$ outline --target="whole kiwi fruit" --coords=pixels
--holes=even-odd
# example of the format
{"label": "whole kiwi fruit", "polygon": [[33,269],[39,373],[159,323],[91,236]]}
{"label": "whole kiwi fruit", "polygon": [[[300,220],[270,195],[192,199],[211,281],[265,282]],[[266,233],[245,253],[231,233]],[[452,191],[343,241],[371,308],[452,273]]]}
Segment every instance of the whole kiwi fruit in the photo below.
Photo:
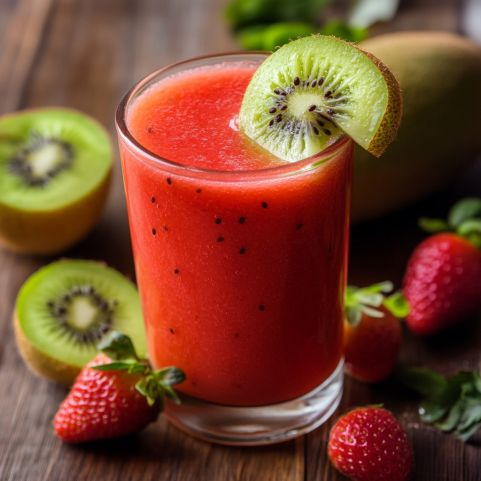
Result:
{"label": "whole kiwi fruit", "polygon": [[396,138],[379,159],[356,146],[353,199],[353,220],[360,222],[378,217],[415,202],[443,188],[471,165],[481,151],[481,49],[468,39],[447,32],[403,32],[378,36],[363,42],[362,46],[382,60],[396,76],[400,83],[403,97],[403,116]]}

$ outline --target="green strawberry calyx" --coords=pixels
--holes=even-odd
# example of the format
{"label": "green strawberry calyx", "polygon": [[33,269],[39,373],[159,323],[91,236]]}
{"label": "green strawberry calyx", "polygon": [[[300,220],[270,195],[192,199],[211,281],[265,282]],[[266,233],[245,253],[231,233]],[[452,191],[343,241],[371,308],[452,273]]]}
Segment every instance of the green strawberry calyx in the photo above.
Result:
{"label": "green strawberry calyx", "polygon": [[398,376],[405,386],[419,393],[423,398],[419,407],[419,414],[422,421],[446,432],[454,431],[456,436],[464,442],[476,433],[481,426],[481,377],[479,371],[461,371],[456,374],[445,377],[427,369],[419,368],[406,368],[399,371]]}
{"label": "green strawberry calyx", "polygon": [[172,387],[185,381],[186,377],[182,370],[176,367],[168,367],[155,371],[153,371],[148,361],[137,356],[135,349],[130,338],[122,333],[113,331],[96,347],[115,362],[101,365],[93,366],[92,369],[102,371],[120,371],[124,370],[130,373],[141,373],[142,377],[136,384],[136,389],[147,398],[148,404],[151,406],[157,403],[160,413],[164,408],[165,395],[176,404],[180,404],[180,400]]}
{"label": "green strawberry calyx", "polygon": [[371,317],[381,318],[384,317],[384,313],[377,309],[382,305],[397,318],[403,318],[407,316],[409,312],[409,306],[407,300],[401,292],[396,292],[388,296],[383,295],[392,291],[394,286],[390,281],[385,281],[368,287],[360,288],[353,286],[347,286],[345,296],[345,310],[346,318],[351,326],[357,327],[361,321],[363,313]]}
{"label": "green strawberry calyx", "polygon": [[481,249],[481,198],[466,198],[455,203],[448,213],[447,220],[439,219],[423,218],[419,219],[419,224],[422,229],[429,233],[452,232],[466,239],[472,243],[477,247]]}

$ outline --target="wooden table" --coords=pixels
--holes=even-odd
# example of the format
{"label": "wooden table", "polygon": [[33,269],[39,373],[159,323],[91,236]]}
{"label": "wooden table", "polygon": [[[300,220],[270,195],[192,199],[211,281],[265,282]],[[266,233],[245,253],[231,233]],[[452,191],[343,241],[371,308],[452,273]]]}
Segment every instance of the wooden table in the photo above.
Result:
{"label": "wooden table", "polygon": [[[114,110],[120,98],[134,83],[153,70],[172,62],[205,53],[232,50],[238,48],[221,17],[224,0],[0,0],[0,114],[27,107],[63,105],[80,109],[96,117],[114,133]],[[59,404],[66,394],[65,389],[32,375],[21,360],[14,341],[11,319],[16,294],[26,278],[38,268],[54,259],[21,256],[0,251],[0,480],[188,480],[331,481],[345,479],[333,469],[326,457],[326,444],[331,422],[296,441],[260,448],[236,448],[219,446],[199,441],[179,431],[163,418],[140,434],[121,440],[77,446],[62,444],[53,433],[52,420]],[[406,430],[414,446],[416,462],[413,481],[481,481],[481,435],[467,445],[420,423],[416,411],[416,399],[404,391],[392,379],[372,388],[347,379],[344,396],[338,414],[358,405],[381,403],[394,412]],[[353,228],[350,261],[350,282],[359,286],[390,278],[399,286],[409,253],[423,237],[415,225],[418,214],[443,215],[450,203],[465,194],[481,196],[481,171],[479,167],[444,192],[395,216]],[[479,368],[481,344],[481,317],[480,313],[461,328],[431,340],[423,340],[405,332],[400,360],[410,365],[426,366],[448,374],[460,368]],[[65,254],[70,257],[102,259],[133,278],[134,272],[120,168],[117,154],[114,184],[106,210],[99,224],[88,238]],[[433,28],[460,31],[461,2],[454,0],[405,0],[394,23],[377,29]]]}

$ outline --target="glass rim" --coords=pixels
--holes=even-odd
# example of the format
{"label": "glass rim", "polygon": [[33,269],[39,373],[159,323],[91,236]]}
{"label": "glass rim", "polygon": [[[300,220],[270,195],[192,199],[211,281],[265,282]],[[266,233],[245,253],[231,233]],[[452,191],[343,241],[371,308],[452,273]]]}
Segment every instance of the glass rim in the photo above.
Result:
{"label": "glass rim", "polygon": [[327,157],[333,157],[347,145],[352,139],[347,136],[342,136],[335,142],[324,150],[308,158],[276,166],[267,167],[262,169],[233,171],[204,169],[179,163],[158,155],[141,145],[134,137],[127,126],[126,115],[127,108],[134,99],[136,94],[147,84],[170,69],[203,60],[208,60],[213,58],[251,56],[262,60],[269,56],[272,52],[260,51],[233,51],[203,55],[179,61],[158,69],[137,82],[122,98],[116,110],[115,119],[116,128],[120,139],[124,141],[139,154],[142,156],[142,160],[148,160],[152,164],[161,168],[165,167],[173,173],[189,177],[209,177],[213,180],[220,180],[225,181],[229,179],[236,181],[252,179],[257,180],[263,178],[290,175],[302,172],[310,168],[319,166],[325,162]]}

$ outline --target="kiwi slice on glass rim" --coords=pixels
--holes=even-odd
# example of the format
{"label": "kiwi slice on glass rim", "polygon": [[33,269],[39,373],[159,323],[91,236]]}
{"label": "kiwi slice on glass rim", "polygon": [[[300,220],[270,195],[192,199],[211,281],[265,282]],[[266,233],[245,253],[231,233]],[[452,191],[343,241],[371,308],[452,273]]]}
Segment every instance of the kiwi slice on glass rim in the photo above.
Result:
{"label": "kiwi slice on glass rim", "polygon": [[280,48],[263,62],[253,76],[244,96],[239,115],[239,124],[242,131],[249,137],[281,159],[291,161],[301,160],[322,151],[338,137],[345,134],[374,155],[380,156],[387,146],[394,138],[401,119],[402,99],[399,84],[394,76],[383,63],[371,54],[354,45],[334,37],[314,35],[296,40]]}
{"label": "kiwi slice on glass rim", "polygon": [[130,337],[138,354],[144,357],[146,353],[146,339],[139,295],[135,285],[117,271],[97,262],[81,260],[63,260],[45,266],[32,275],[21,288],[16,303],[14,317],[15,332],[18,346],[23,358],[33,371],[49,379],[65,385],[71,385],[82,368],[98,354],[97,345],[111,331],[119,331]]}
{"label": "kiwi slice on glass rim", "polygon": [[44,108],[17,112],[0,118],[0,244],[15,251],[34,254],[49,254],[61,251],[72,245],[89,232],[98,218],[107,197],[112,166],[112,149],[110,139],[104,128],[95,120],[77,111],[63,108]]}

